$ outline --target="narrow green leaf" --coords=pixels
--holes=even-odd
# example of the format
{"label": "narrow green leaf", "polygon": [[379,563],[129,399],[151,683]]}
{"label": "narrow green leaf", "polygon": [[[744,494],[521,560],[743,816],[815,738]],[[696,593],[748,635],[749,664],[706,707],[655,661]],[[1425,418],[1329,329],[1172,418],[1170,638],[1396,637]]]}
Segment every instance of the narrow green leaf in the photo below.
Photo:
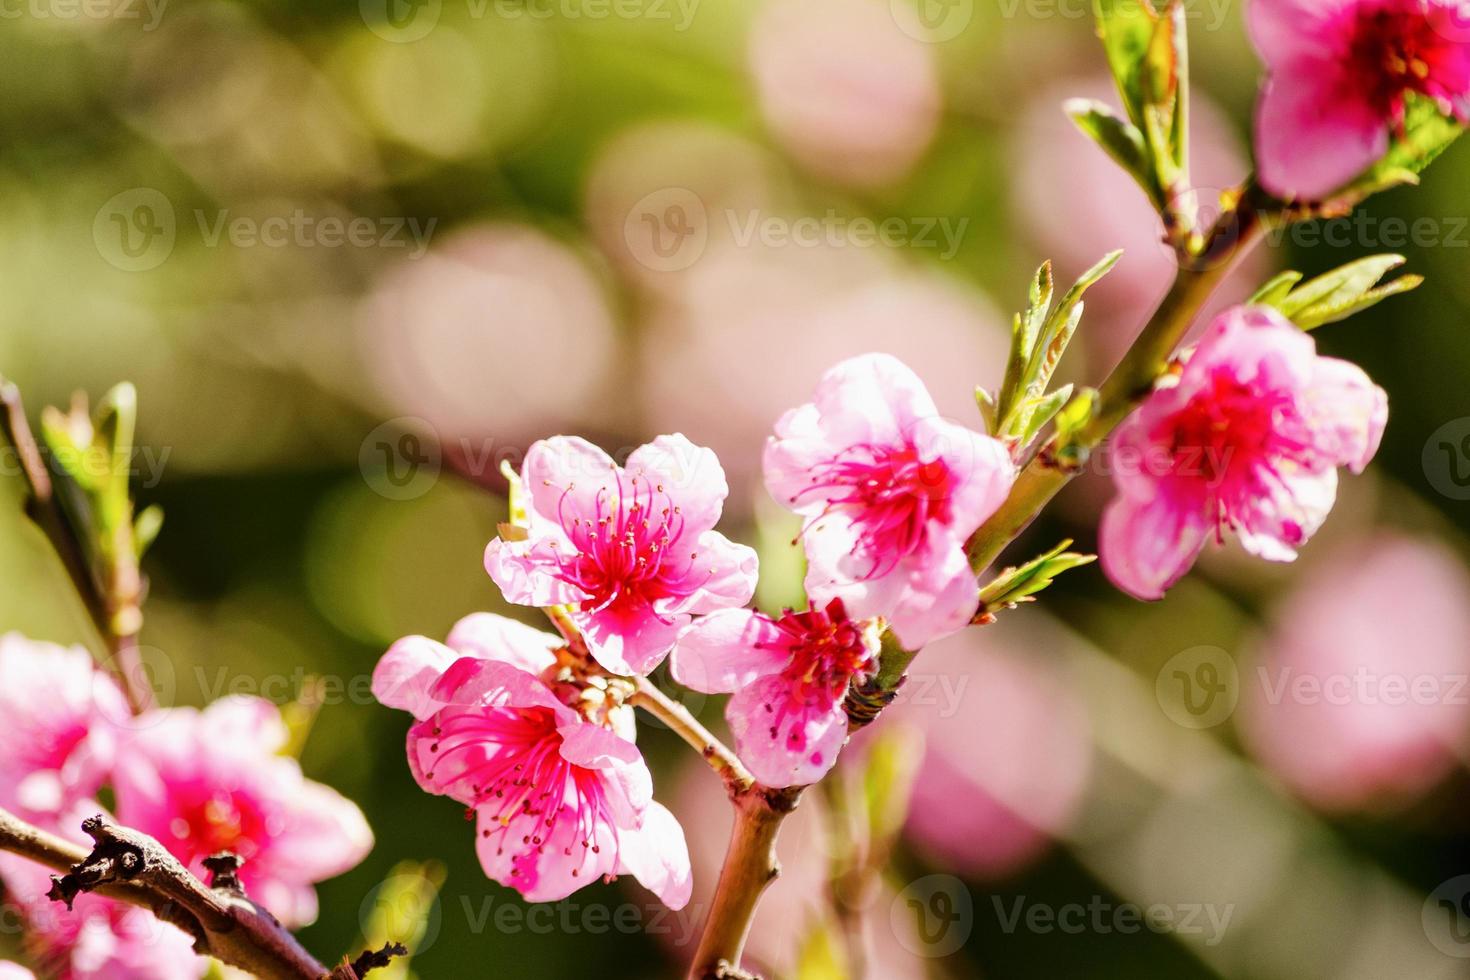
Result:
{"label": "narrow green leaf", "polygon": [[1108,64],[1116,83],[1129,119],[1140,130],[1144,128],[1143,107],[1146,101],[1143,90],[1142,69],[1158,17],[1148,0],[1093,0],[1098,35],[1103,44]]}
{"label": "narrow green leaf", "polygon": [[1284,314],[1291,317],[1311,307],[1322,305],[1333,305],[1361,295],[1378,283],[1387,272],[1404,264],[1405,257],[1394,254],[1383,254],[1363,258],[1347,264],[1297,286],[1277,305]]}
{"label": "narrow green leaf", "polygon": [[161,530],[164,519],[164,513],[161,507],[157,505],[151,505],[138,514],[134,523],[134,544],[136,555],[140,560],[156,539]]}
{"label": "narrow green leaf", "polygon": [[987,432],[992,435],[996,434],[997,425],[996,406],[995,399],[988,390],[981,386],[977,386],[975,390],[976,402],[986,426]]}
{"label": "narrow green leaf", "polygon": [[1071,397],[1073,392],[1073,385],[1068,384],[1034,401],[1028,409],[1025,425],[1019,437],[1022,445],[1029,444],[1032,438],[1054,418]]}
{"label": "narrow green leaf", "polygon": [[1095,388],[1085,387],[1080,389],[1072,400],[1060,410],[1056,418],[1057,435],[1060,441],[1067,442],[1090,421],[1098,392]]}
{"label": "narrow green leaf", "polygon": [[1068,99],[1063,106],[1064,110],[1082,132],[1096,143],[1136,181],[1157,208],[1163,204],[1162,195],[1153,177],[1147,146],[1143,133],[1134,125],[1116,114],[1111,107],[1094,99]]}
{"label": "narrow green leaf", "polygon": [[980,612],[986,613],[1031,600],[1033,596],[1051,585],[1056,576],[1066,571],[1095,561],[1096,556],[1065,551],[1073,543],[1069,538],[1044,554],[1020,566],[1005,569],[980,591]]}
{"label": "narrow green leaf", "polygon": [[1292,270],[1286,270],[1271,278],[1248,300],[1248,304],[1277,306],[1297,283],[1303,279],[1303,274]]}
{"label": "narrow green leaf", "polygon": [[1383,286],[1371,289],[1355,298],[1333,303],[1319,304],[1297,314],[1293,319],[1304,330],[1309,331],[1323,325],[1339,321],[1377,304],[1390,297],[1410,291],[1423,283],[1423,276],[1409,274],[1402,276]]}

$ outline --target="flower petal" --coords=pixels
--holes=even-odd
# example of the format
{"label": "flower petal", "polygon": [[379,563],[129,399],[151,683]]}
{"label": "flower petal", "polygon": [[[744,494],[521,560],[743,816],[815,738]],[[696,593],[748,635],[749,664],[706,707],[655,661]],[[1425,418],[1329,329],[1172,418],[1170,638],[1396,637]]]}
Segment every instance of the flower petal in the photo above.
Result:
{"label": "flower petal", "polygon": [[1255,144],[1260,181],[1270,192],[1284,199],[1320,200],[1349,182],[1386,154],[1389,145],[1388,122],[1369,105],[1344,94],[1355,87],[1340,85],[1341,69],[1328,60],[1308,59],[1292,63],[1289,69],[1278,69],[1265,85],[1256,113]]}
{"label": "flower petal", "polygon": [[642,676],[655,669],[672,648],[681,628],[692,618],[686,614],[670,614],[661,616],[646,604],[628,609],[611,608],[592,613],[575,613],[572,618],[581,631],[593,658],[608,671],[627,676]]}
{"label": "flower petal", "polygon": [[671,590],[677,597],[658,601],[658,610],[663,613],[710,613],[720,609],[745,605],[753,597],[758,578],[758,557],[753,548],[732,542],[718,531],[706,531],[699,538],[692,551],[688,568],[679,577],[668,580]]}
{"label": "flower petal", "polygon": [[447,645],[462,655],[508,663],[533,674],[539,674],[556,662],[554,650],[564,644],[558,636],[502,616],[481,612],[466,616],[455,624],[447,639]]}
{"label": "flower petal", "polygon": [[725,474],[717,456],[712,450],[694,444],[681,434],[660,435],[654,441],[634,450],[624,467],[629,477],[651,481],[674,501],[684,522],[681,538],[691,540],[714,527],[719,521],[728,490]]}
{"label": "flower petal", "polygon": [[437,710],[439,703],[430,696],[430,690],[445,670],[460,657],[459,653],[442,644],[422,636],[409,636],[396,641],[380,659],[373,672],[371,687],[374,697],[385,706],[407,711],[421,721]]}
{"label": "flower petal", "polygon": [[652,802],[648,809],[641,827],[635,830],[624,830],[620,835],[619,855],[621,872],[630,873],[672,910],[678,911],[686,906],[692,893],[692,871],[686,839],[681,825],[669,810],[660,803]]}
{"label": "flower petal", "polygon": [[773,787],[806,785],[821,779],[834,765],[839,751],[847,739],[847,719],[840,700],[833,704],[803,703],[793,700],[789,682],[778,674],[760,678],[735,693],[727,705],[726,718],[737,743],[738,755],[758,781]]}
{"label": "flower petal", "polygon": [[727,609],[697,619],[681,632],[671,659],[671,669],[674,679],[683,686],[705,693],[727,693],[741,689],[759,677],[779,672],[791,658],[784,635],[773,620],[760,613],[744,609]]}
{"label": "flower petal", "polygon": [[1099,531],[1100,562],[1106,575],[1121,589],[1141,599],[1157,599],[1191,567],[1205,543],[1207,530],[1205,515],[1199,508],[1174,499],[1161,492],[1158,496],[1145,500],[1125,496],[1115,498],[1104,512]]}

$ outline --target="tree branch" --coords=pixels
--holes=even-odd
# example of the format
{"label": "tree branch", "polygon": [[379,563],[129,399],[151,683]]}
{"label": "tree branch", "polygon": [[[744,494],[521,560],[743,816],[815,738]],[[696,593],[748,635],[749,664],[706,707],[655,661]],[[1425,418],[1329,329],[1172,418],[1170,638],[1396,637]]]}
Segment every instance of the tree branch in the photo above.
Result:
{"label": "tree branch", "polygon": [[53,877],[52,898],[70,905],[79,893],[94,892],[148,909],[162,920],[179,927],[193,937],[196,951],[266,980],[320,980],[329,974],[270,913],[225,883],[212,888],[199,881],[152,837],[117,825],[101,814],[85,821],[82,828],[96,842],[90,853],[72,843],[26,823],[7,811],[0,810],[0,850],[15,853],[65,874]]}
{"label": "tree branch", "polygon": [[636,692],[628,699],[628,703],[643,708],[677,734],[697,752],[724,781],[732,796],[751,788],[755,782],[754,778],[743,765],[736,754],[703,726],[686,708],[669,698],[645,677],[636,678]]}

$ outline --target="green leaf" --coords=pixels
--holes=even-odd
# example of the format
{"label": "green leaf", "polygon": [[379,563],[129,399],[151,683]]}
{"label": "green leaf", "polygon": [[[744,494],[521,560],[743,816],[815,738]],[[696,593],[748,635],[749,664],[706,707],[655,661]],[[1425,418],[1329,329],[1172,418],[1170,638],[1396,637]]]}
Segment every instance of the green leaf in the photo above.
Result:
{"label": "green leaf", "polygon": [[1292,288],[1303,279],[1303,274],[1292,270],[1286,270],[1269,279],[1247,302],[1251,305],[1266,305],[1277,306]]}
{"label": "green leaf", "polygon": [[1159,209],[1165,204],[1159,187],[1153,177],[1153,171],[1144,135],[1136,126],[1116,114],[1111,107],[1096,100],[1077,98],[1064,101],[1063,109],[1082,132],[1094,141],[1134,179]]}
{"label": "green leaf", "polygon": [[994,396],[982,386],[977,386],[975,390],[975,399],[989,434],[995,435],[997,428],[996,404]]}
{"label": "green leaf", "polygon": [[1299,285],[1301,274],[1294,272],[1283,272],[1258,290],[1250,302],[1273,306],[1305,330],[1338,321],[1391,297],[1418,287],[1424,279],[1417,275],[1405,275],[1384,285],[1378,285],[1385,274],[1403,264],[1405,260],[1400,255],[1384,254],[1360,259]]}
{"label": "green leaf", "polygon": [[1417,184],[1419,174],[1459,137],[1464,128],[1459,122],[1443,114],[1434,100],[1410,92],[1406,97],[1403,133],[1394,139],[1386,155],[1359,177],[1341,190],[1331,195],[1326,210],[1333,211],[1351,207],[1375,193],[1398,186]]}
{"label": "green leaf", "polygon": [[502,460],[500,467],[501,474],[507,480],[508,516],[508,523],[524,528],[528,525],[529,521],[525,498],[525,487],[520,477],[508,460]]}
{"label": "green leaf", "polygon": [[1066,571],[1095,561],[1096,556],[1065,551],[1073,542],[1069,539],[1062,542],[1052,550],[1020,566],[1005,569],[980,591],[980,615],[1009,607],[1021,602],[1033,601],[1033,596],[1051,585],[1056,576]]}
{"label": "green leaf", "polygon": [[1060,442],[1066,443],[1090,421],[1098,393],[1095,388],[1085,387],[1077,391],[1076,395],[1056,416],[1056,426],[1057,436]]}
{"label": "green leaf", "polygon": [[437,862],[404,861],[394,866],[384,880],[371,892],[361,908],[366,917],[362,927],[362,948],[376,949],[389,942],[403,943],[411,955],[395,957],[387,966],[375,969],[372,974],[373,980],[406,980],[409,976],[410,957],[423,941],[439,910],[439,893],[446,879],[445,867]]}
{"label": "green leaf", "polygon": [[1053,419],[1071,397],[1073,392],[1073,385],[1068,384],[1028,403],[1025,421],[1020,436],[1021,445],[1027,445],[1042,428]]}
{"label": "green leaf", "polygon": [[1143,74],[1145,62],[1158,18],[1149,0],[1093,0],[1098,35],[1102,42],[1109,67],[1117,85],[1127,115],[1137,129],[1144,130],[1143,108],[1146,103]]}

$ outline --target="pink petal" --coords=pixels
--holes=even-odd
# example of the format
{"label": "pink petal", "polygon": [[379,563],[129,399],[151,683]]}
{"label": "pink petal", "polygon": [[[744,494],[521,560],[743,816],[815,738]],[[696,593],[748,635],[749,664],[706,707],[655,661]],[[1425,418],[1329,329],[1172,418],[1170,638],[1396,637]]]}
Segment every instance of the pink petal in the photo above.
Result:
{"label": "pink petal", "polygon": [[937,408],[918,376],[898,359],[888,354],[872,353],[848,359],[831,368],[823,377],[814,395],[814,403],[820,412],[823,430],[836,445],[845,446],[859,443],[898,444],[918,420],[938,415]]}
{"label": "pink petal", "polygon": [[994,513],[1007,496],[1015,476],[1015,466],[1001,441],[969,429],[952,421],[935,416],[917,421],[911,431],[911,438],[924,461],[942,459],[950,475],[948,499],[951,515],[948,523],[955,533],[967,537]]}
{"label": "pink petal", "polygon": [[[601,876],[614,873],[617,867],[617,829],[599,820],[591,839],[597,841],[597,850],[584,845],[574,804],[564,802],[553,826],[538,849],[523,844],[522,839],[544,833],[543,818],[517,810],[504,824],[489,806],[477,810],[476,853],[487,876],[503,885],[516,889],[529,902],[550,902],[564,899],[582,887],[597,882]],[[548,800],[548,809],[555,805]]]}
{"label": "pink petal", "polygon": [[611,808],[613,821],[620,827],[637,825],[652,800],[652,776],[635,744],[599,725],[583,722],[565,725],[557,730],[562,737],[561,755],[565,760],[583,768],[596,771],[602,780],[602,787]]}
{"label": "pink petal", "polygon": [[694,445],[683,434],[660,435],[654,441],[635,450],[628,459],[625,468],[628,475],[652,481],[656,486],[662,486],[675,503],[684,521],[684,536],[692,539],[703,532],[711,530],[719,520],[728,491],[726,477],[717,456],[712,450]]}
{"label": "pink petal", "polygon": [[358,806],[328,786],[303,779],[292,790],[290,823],[274,842],[269,854],[271,867],[289,871],[289,878],[311,883],[339,875],[358,865],[371,851],[374,841],[372,832]]}
{"label": "pink petal", "polygon": [[1298,550],[1323,524],[1335,501],[1338,480],[1336,470],[1330,467],[1317,473],[1304,472],[1273,474],[1269,479],[1272,492],[1259,494],[1243,505],[1231,511],[1237,520],[1237,532],[1243,546],[1252,554],[1270,561],[1287,562],[1295,560]]}
{"label": "pink petal", "polygon": [[558,436],[533,443],[528,452],[520,474],[529,497],[528,507],[537,516],[557,526],[564,526],[572,517],[595,518],[597,493],[602,489],[613,485],[616,468],[613,460],[599,448],[582,438],[571,436]]}
{"label": "pink petal", "polygon": [[1311,60],[1292,63],[1289,69],[1281,69],[1267,81],[1256,112],[1255,131],[1257,165],[1262,186],[1283,199],[1320,200],[1349,182],[1386,154],[1389,145],[1388,122],[1369,105],[1355,98],[1349,87],[1339,84],[1340,72],[1333,63]]}
{"label": "pink petal", "polygon": [[1252,42],[1269,67],[1273,68],[1307,58],[1329,58],[1351,37],[1344,28],[1350,26],[1342,15],[1355,7],[1355,0],[1250,0],[1247,11],[1247,24]]}
{"label": "pink petal", "polygon": [[692,870],[683,828],[669,810],[661,804],[653,801],[648,808],[641,828],[620,833],[619,857],[621,862],[620,871],[631,874],[672,910],[680,910],[688,903],[692,890]]}
{"label": "pink petal", "polygon": [[779,675],[770,675],[756,680],[733,695],[726,708],[726,718],[737,743],[738,755],[758,781],[773,787],[805,785],[818,781],[831,769],[847,737],[847,719],[840,701],[832,704],[804,704],[792,701],[790,683]]}
{"label": "pink petal", "polygon": [[491,540],[486,549],[484,563],[487,572],[509,602],[521,605],[540,607],[578,603],[587,598],[587,593],[559,578],[560,558],[571,554],[571,547],[560,535],[535,538],[528,541],[508,542],[498,538]]}
{"label": "pink petal", "polygon": [[550,707],[561,722],[574,720],[577,716],[556,698],[553,692],[537,677],[506,663],[463,657],[451,665],[431,688],[430,696],[443,704],[480,707]]}
{"label": "pink petal", "polygon": [[556,663],[554,650],[564,644],[560,637],[502,616],[481,612],[466,616],[455,624],[447,639],[447,645],[462,655],[507,663],[533,674],[538,674]]}
{"label": "pink petal", "polygon": [[833,444],[822,430],[820,412],[815,404],[808,403],[784,413],[775,426],[775,435],[767,439],[762,462],[765,485],[771,497],[783,506],[801,513],[821,511],[825,499],[815,494],[804,494],[811,482],[814,467],[832,458],[842,447]]}
{"label": "pink petal", "polygon": [[396,641],[380,659],[373,673],[371,687],[374,697],[385,706],[410,712],[417,719],[423,720],[436,710],[440,704],[429,695],[430,690],[447,668],[459,658],[460,654],[444,645],[422,636],[409,636]]}
{"label": "pink petal", "polygon": [[1104,512],[1099,531],[1100,562],[1105,573],[1118,587],[1140,599],[1157,599],[1192,566],[1206,540],[1207,524],[1202,510],[1173,500],[1162,492],[1153,498],[1142,500],[1125,496],[1115,498]]}
{"label": "pink petal", "polygon": [[681,632],[671,660],[673,678],[683,686],[705,693],[727,693],[741,689],[759,677],[779,672],[790,659],[784,634],[770,618],[760,613],[744,609],[728,609],[699,618]]}
{"label": "pink petal", "polygon": [[642,676],[655,669],[672,648],[681,628],[692,618],[686,614],[670,614],[660,617],[648,606],[629,610],[613,608],[593,613],[575,613],[572,618],[581,630],[592,657],[608,671],[627,676]]}
{"label": "pink petal", "polygon": [[207,744],[218,749],[244,753],[248,752],[269,755],[279,752],[289,741],[289,732],[276,705],[262,698],[245,696],[228,696],[211,703],[199,714],[200,732],[199,737]]}
{"label": "pink petal", "polygon": [[674,598],[659,600],[657,606],[660,613],[707,613],[748,603],[753,596],[758,578],[758,555],[751,547],[729,541],[724,535],[716,531],[705,531],[692,549],[688,571],[678,578],[670,580],[671,589],[682,594]]}
{"label": "pink petal", "polygon": [[1317,359],[1313,381],[1306,393],[1311,426],[1319,449],[1336,465],[1346,465],[1355,473],[1361,473],[1376,453],[1386,426],[1388,410],[1386,393],[1372,381],[1356,364],[1333,358],[1322,357]]}

